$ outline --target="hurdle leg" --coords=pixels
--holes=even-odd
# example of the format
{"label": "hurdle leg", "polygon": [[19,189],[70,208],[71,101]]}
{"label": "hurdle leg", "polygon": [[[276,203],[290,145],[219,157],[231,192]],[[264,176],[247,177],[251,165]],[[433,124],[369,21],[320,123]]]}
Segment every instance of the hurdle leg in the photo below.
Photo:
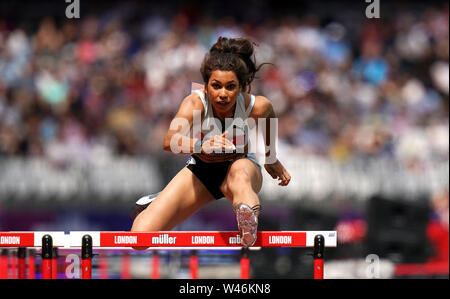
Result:
{"label": "hurdle leg", "polygon": [[55,247],[53,247],[52,258],[52,279],[57,279],[58,271],[58,249]]}
{"label": "hurdle leg", "polygon": [[12,256],[11,254],[10,266],[11,264],[10,278],[13,279],[17,279],[18,277],[17,273],[18,267],[18,263],[17,252],[13,252]]}
{"label": "hurdle leg", "polygon": [[92,277],[92,255],[93,257],[92,250],[92,237],[89,235],[84,235],[82,238],[82,254],[81,252],[82,258],[82,279],[91,279]]}
{"label": "hurdle leg", "polygon": [[314,251],[313,255],[314,259],[314,279],[323,279],[324,277],[323,272],[324,274],[324,251],[325,241],[323,236],[321,235],[316,235],[314,239]]}
{"label": "hurdle leg", "polygon": [[128,252],[124,252],[126,253],[122,254],[122,267],[121,271],[122,271],[121,275],[121,279],[131,279],[131,258]]}
{"label": "hurdle leg", "polygon": [[249,273],[250,267],[248,253],[249,253],[249,249],[245,247],[244,246],[241,250],[240,269],[241,267],[241,279],[249,279]]}
{"label": "hurdle leg", "polygon": [[44,235],[42,238],[42,271],[43,279],[52,279],[52,263],[53,245],[53,241],[51,236],[49,235]]}
{"label": "hurdle leg", "polygon": [[25,247],[22,247],[18,248],[17,256],[18,258],[18,278],[21,279],[25,279],[26,277],[26,249]]}
{"label": "hurdle leg", "polygon": [[159,266],[160,263],[158,251],[154,250],[152,256],[152,271],[151,278],[154,279],[160,279]]}
{"label": "hurdle leg", "polygon": [[189,265],[191,277],[191,279],[198,279],[198,260],[197,251],[193,250],[191,253],[190,259],[189,261]]}
{"label": "hurdle leg", "polygon": [[99,274],[99,278],[102,279],[108,279],[109,275],[109,265],[107,253],[103,255],[99,255],[98,258]]}
{"label": "hurdle leg", "polygon": [[28,264],[27,269],[28,267],[28,273],[27,278],[30,279],[35,279],[35,252],[34,250],[30,250],[28,256]]}
{"label": "hurdle leg", "polygon": [[9,261],[9,254],[7,249],[2,249],[0,257],[0,279],[8,279]]}

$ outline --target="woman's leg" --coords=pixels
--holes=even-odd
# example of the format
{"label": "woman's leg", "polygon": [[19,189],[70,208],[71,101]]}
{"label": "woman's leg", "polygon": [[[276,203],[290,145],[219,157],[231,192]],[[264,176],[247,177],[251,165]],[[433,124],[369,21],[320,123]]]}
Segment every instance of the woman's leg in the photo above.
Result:
{"label": "woman's leg", "polygon": [[241,244],[246,247],[252,246],[256,241],[259,211],[260,211],[260,202],[257,194],[260,190],[262,185],[262,175],[260,169],[255,163],[248,159],[244,158],[236,160],[232,163],[228,171],[226,178],[222,184],[221,189],[225,196],[233,203],[233,207],[236,213],[237,221],[241,236]]}
{"label": "woman's leg", "polygon": [[[260,168],[248,158],[241,158],[232,163],[228,171],[226,178],[221,186],[221,190],[227,199],[231,201],[235,210],[241,204],[246,204],[251,207],[258,206],[260,202],[257,194],[260,190],[262,186],[262,176]],[[259,211],[257,213],[258,216]]]}
{"label": "woman's leg", "polygon": [[179,172],[161,192],[153,202],[142,212],[136,218],[132,226],[131,231],[163,231],[170,230],[177,225],[185,220],[205,205],[215,200],[210,194],[201,182],[190,170],[185,167]]}

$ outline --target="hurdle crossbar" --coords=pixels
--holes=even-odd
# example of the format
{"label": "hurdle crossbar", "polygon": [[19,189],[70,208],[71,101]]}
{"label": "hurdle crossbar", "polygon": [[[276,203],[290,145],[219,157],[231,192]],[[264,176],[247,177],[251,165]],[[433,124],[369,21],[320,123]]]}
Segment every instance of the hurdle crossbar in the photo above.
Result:
{"label": "hurdle crossbar", "polygon": [[[314,279],[323,279],[323,271],[324,247],[337,247],[337,231],[259,231],[255,245],[247,249],[241,246],[239,232],[193,231],[174,232],[170,231],[144,232],[111,232],[89,231],[75,231],[68,234],[61,232],[0,232],[0,247],[17,247],[21,249],[25,247],[42,247],[42,264],[43,278],[56,278],[57,265],[52,252],[57,253],[57,248],[66,249],[81,248],[82,258],[82,278],[88,279],[92,278],[92,248],[100,249],[111,248],[115,249],[144,247],[160,250],[164,248],[177,249],[189,249],[195,250],[204,249],[241,249],[241,278],[249,279],[249,262],[247,254],[249,250],[265,247],[314,247]],[[198,262],[193,255],[190,262],[191,278],[197,278]],[[0,267],[0,279],[7,277],[7,268]],[[7,261],[6,253],[2,251],[0,266],[4,265]],[[151,278],[159,278],[159,272],[154,270]],[[23,258],[23,250],[18,251],[19,258]]]}
{"label": "hurdle crossbar", "polygon": [[[80,248],[83,236],[88,235],[92,237],[92,246],[95,248],[125,248],[136,247],[169,248],[179,249],[184,248],[241,248],[240,235],[238,231],[227,231],[223,232],[215,231],[176,231],[138,232],[116,231],[105,232],[97,231],[71,231],[68,235],[63,232],[0,232],[0,247],[42,247],[42,236],[49,235],[53,238],[53,247],[72,248]],[[259,231],[257,234],[257,242],[251,247],[314,247],[314,239],[316,235],[322,235],[326,247],[337,247],[337,235],[336,231]]]}

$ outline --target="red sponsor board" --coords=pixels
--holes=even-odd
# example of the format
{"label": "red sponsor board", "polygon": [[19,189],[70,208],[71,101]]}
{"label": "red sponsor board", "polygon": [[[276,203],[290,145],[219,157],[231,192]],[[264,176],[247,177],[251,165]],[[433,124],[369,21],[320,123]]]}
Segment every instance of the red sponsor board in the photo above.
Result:
{"label": "red sponsor board", "polygon": [[16,233],[15,231],[14,233],[8,232],[0,232],[0,247],[34,247],[34,233],[32,232]]}
{"label": "red sponsor board", "polygon": [[267,232],[262,232],[258,235],[258,239],[254,246],[269,247],[306,247],[306,232],[289,232],[269,231],[265,231]]}
{"label": "red sponsor board", "polygon": [[[137,247],[141,246],[154,247],[241,247],[239,232],[162,232],[100,232],[100,247],[126,247],[133,246]],[[306,247],[306,232],[277,232],[258,232],[257,240],[253,247]]]}

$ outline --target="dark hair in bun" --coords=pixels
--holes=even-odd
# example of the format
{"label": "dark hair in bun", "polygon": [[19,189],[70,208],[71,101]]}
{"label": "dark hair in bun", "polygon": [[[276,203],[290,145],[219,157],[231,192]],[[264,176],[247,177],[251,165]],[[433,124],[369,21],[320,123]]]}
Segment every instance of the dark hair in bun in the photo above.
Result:
{"label": "dark hair in bun", "polygon": [[243,91],[250,90],[250,85],[254,78],[256,73],[262,65],[256,67],[255,61],[253,56],[254,50],[252,42],[245,38],[233,38],[219,37],[217,41],[206,55],[201,65],[200,71],[202,75],[204,82],[208,82],[212,72],[216,70],[228,71],[232,71],[236,74]]}

